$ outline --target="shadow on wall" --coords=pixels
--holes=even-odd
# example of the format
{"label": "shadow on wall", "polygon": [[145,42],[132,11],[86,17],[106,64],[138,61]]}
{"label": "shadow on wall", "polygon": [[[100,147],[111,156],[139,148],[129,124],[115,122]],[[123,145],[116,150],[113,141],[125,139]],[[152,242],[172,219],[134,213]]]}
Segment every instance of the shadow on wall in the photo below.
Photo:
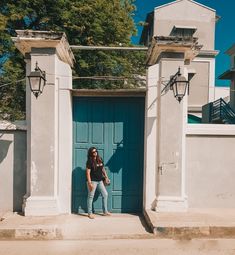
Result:
{"label": "shadow on wall", "polygon": [[123,158],[124,152],[123,139],[121,142],[117,143],[117,148],[111,157],[106,164],[110,171],[114,173],[118,173],[123,167],[123,163],[121,159]]}
{"label": "shadow on wall", "polygon": [[22,212],[23,197],[26,193],[26,187],[27,157],[27,145],[26,132],[22,131],[19,131],[14,133],[14,143],[13,174],[13,211]]}
{"label": "shadow on wall", "polygon": [[6,157],[7,156],[10,145],[12,142],[13,141],[5,140],[0,140],[0,165]]}
{"label": "shadow on wall", "polygon": [[[78,208],[82,211],[86,212],[87,210],[87,197],[88,193],[86,183],[86,170],[80,167],[77,167],[73,170],[72,175],[72,186],[74,187],[72,190],[72,206],[73,204],[72,212],[74,213],[78,213]],[[92,210],[94,211],[94,204],[98,199],[100,194],[97,192],[96,191],[93,201],[94,201]],[[74,185],[78,185],[78,182],[80,186],[78,190],[77,187]],[[75,199],[78,197],[80,197],[80,199]]]}
{"label": "shadow on wall", "polygon": [[[86,201],[87,195],[86,178],[86,170],[80,167],[77,167],[73,170],[72,175],[72,212],[74,213],[78,213],[78,208],[79,208],[83,211],[87,211],[87,199]],[[81,197],[81,199],[77,199],[77,197]],[[80,186],[78,189],[77,185],[81,185]]]}

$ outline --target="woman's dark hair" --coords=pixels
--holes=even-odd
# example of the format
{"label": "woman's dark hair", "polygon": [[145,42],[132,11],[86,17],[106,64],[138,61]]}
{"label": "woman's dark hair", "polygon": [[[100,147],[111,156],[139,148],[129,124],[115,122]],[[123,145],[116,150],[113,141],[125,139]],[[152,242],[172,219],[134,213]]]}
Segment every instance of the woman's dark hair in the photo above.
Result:
{"label": "woman's dark hair", "polygon": [[[98,150],[94,147],[90,147],[88,150],[87,157],[87,162],[88,162],[92,163],[90,164],[93,165],[94,169],[96,169],[96,163],[97,163],[99,164],[103,162],[102,158],[99,156]],[[96,162],[95,162],[93,158],[93,154],[92,151],[95,150],[97,151],[97,153]]]}

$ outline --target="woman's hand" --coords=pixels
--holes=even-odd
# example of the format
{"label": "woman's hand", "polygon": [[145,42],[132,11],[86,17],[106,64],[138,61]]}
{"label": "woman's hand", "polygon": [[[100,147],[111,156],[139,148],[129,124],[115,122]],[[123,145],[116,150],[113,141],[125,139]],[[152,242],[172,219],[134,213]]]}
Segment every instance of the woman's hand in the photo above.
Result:
{"label": "woman's hand", "polygon": [[91,182],[90,183],[89,181],[88,186],[90,192],[93,190],[93,186]]}
{"label": "woman's hand", "polygon": [[109,186],[111,182],[109,178],[107,176],[104,181],[103,181],[105,186]]}

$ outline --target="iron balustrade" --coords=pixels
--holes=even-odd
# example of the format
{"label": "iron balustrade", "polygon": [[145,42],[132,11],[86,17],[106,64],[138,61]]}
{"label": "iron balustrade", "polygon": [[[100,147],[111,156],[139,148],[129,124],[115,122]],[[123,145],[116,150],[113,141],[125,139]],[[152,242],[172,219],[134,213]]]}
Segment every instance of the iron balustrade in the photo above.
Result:
{"label": "iron balustrade", "polygon": [[231,124],[235,124],[235,113],[233,109],[231,108],[229,104],[225,102],[222,98],[220,98],[212,103],[211,114],[210,118],[212,123],[218,123]]}

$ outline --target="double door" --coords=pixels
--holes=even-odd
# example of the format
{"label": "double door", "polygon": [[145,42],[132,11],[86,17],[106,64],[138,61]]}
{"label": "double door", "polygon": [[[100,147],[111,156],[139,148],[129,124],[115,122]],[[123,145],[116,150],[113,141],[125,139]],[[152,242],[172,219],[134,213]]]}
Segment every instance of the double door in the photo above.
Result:
{"label": "double door", "polygon": [[[144,98],[140,97],[132,98],[105,98],[75,97],[73,101],[73,165],[72,188],[72,211],[82,213],[87,211],[87,193],[85,169],[87,157],[87,152],[90,147],[96,147],[100,155],[103,159],[106,170],[111,181],[111,185],[107,187],[108,195],[108,209],[114,213],[127,212],[138,212],[142,210],[143,192],[143,180],[144,120]],[[102,211],[102,202],[100,194],[97,192],[94,199],[94,209],[96,213]]]}

